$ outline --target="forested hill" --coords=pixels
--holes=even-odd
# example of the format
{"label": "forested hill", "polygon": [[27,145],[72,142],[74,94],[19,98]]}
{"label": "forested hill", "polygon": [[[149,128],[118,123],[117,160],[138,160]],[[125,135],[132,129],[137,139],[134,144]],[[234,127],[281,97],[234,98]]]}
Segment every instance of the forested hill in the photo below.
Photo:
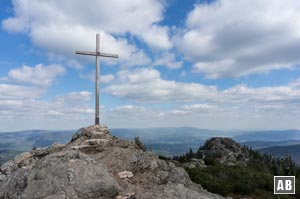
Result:
{"label": "forested hill", "polygon": [[[273,188],[273,175],[296,175],[296,186],[300,186],[300,168],[296,166],[291,157],[287,156],[283,158],[280,158],[265,154],[263,154],[248,147],[242,146],[229,138],[212,138],[196,151],[194,153],[192,150],[181,156],[176,156],[172,159],[179,161],[184,166],[192,180],[193,181],[202,185],[206,189],[212,192],[221,194],[221,195],[234,198],[240,198],[245,196],[257,199],[274,199]],[[296,198],[300,198],[300,191],[299,188],[296,192]],[[278,196],[279,198],[284,196]],[[287,195],[285,198],[289,198]]]}
{"label": "forested hill", "polygon": [[291,156],[294,162],[295,161],[299,166],[300,162],[300,143],[299,145],[281,146],[275,146],[259,149],[257,150],[263,153],[272,154],[270,155],[281,157],[287,156]]}

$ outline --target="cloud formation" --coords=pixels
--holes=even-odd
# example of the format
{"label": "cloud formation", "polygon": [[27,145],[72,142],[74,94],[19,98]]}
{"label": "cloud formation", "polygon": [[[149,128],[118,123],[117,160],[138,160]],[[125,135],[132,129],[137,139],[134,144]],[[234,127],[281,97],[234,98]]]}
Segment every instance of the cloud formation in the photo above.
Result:
{"label": "cloud formation", "polygon": [[186,22],[186,29],[182,35],[176,39],[177,48],[190,60],[194,62],[193,71],[197,73],[203,73],[207,78],[238,77],[253,74],[262,73],[282,68],[289,69],[300,63],[300,59],[297,52],[300,52],[300,33],[299,28],[300,24],[299,20],[294,20],[300,18],[300,2],[296,0],[289,0],[285,1],[275,0],[268,0],[262,1],[258,0],[254,0],[250,2],[246,0],[237,1],[231,0],[218,0],[208,4],[196,4],[194,8],[188,15]]}
{"label": "cloud formation", "polygon": [[[162,78],[159,71],[152,68],[142,68],[140,69],[122,70],[117,75],[115,81],[104,88],[105,92],[141,105],[134,105],[130,104],[108,109],[102,112],[102,118],[104,122],[115,127],[144,127],[167,126],[181,126],[185,125],[196,126],[203,128],[265,128],[269,125],[279,128],[287,128],[291,125],[297,128],[297,122],[300,118],[299,102],[300,96],[300,80],[293,81],[286,85],[282,86],[253,88],[242,84],[223,90],[213,86],[209,86],[196,83],[184,83],[166,80]],[[28,128],[28,121],[40,121],[35,124],[30,123],[31,127],[53,126],[54,124],[67,127],[64,123],[70,122],[69,128],[74,128],[74,120],[78,121],[78,127],[89,124],[94,115],[94,110],[90,106],[93,94],[87,91],[71,92],[58,96],[51,100],[46,101],[41,98],[46,91],[46,87],[39,87],[32,85],[27,86],[6,84],[0,84],[0,110],[1,120],[9,124],[13,125],[16,118],[20,123],[18,128]],[[168,109],[164,109],[157,107],[147,107],[147,103],[164,103],[169,101],[178,103]],[[135,121],[139,121],[138,125]]]}
{"label": "cloud formation", "polygon": [[176,58],[175,54],[170,53],[166,53],[164,54],[160,57],[155,60],[153,64],[155,66],[164,66],[170,69],[178,69],[182,67],[183,63],[183,61],[177,61]]}
{"label": "cloud formation", "polygon": [[[211,86],[198,83],[186,83],[167,80],[163,79],[158,70],[151,68],[139,68],[141,69],[127,70],[123,70],[118,72],[116,79],[113,83],[104,88],[104,92],[128,100],[145,103],[180,102],[202,102],[206,102],[212,104],[236,106],[243,110],[246,107],[262,108],[267,107],[281,107],[286,109],[300,105],[300,85],[299,80],[294,81],[287,85],[279,86],[270,86],[253,88],[243,84],[239,84],[230,88],[222,90],[215,86]],[[211,107],[211,105],[184,106],[183,110],[199,108]]]}
{"label": "cloud formation", "polygon": [[205,86],[200,84],[192,83],[183,83],[172,81],[162,79],[158,70],[147,68],[141,68],[133,70],[123,70],[117,73],[117,81],[110,85],[106,87],[103,91],[110,94],[124,99],[128,99],[143,102],[156,102],[171,101],[175,102],[182,101],[205,100],[208,98],[214,98],[214,96],[217,92],[215,86]]}
{"label": "cloud formation", "polygon": [[13,0],[14,11],[14,15],[2,21],[2,27],[9,32],[21,33],[28,34],[34,44],[40,47],[44,48],[52,53],[61,55],[62,54],[68,57],[73,56],[75,50],[93,50],[95,47],[95,32],[101,32],[101,47],[102,51],[120,54],[120,59],[115,61],[128,65],[141,65],[148,64],[150,60],[143,50],[137,48],[134,44],[130,44],[124,36],[129,34],[144,42],[152,48],[159,49],[168,49],[172,47],[172,43],[169,38],[168,33],[168,26],[157,25],[163,18],[164,6],[159,0],[125,0],[120,2],[116,0],[106,1],[93,0],[88,3],[78,0],[72,1],[68,0],[63,2],[44,0],[46,1],[30,0]]}
{"label": "cloud formation", "polygon": [[[2,127],[2,131],[6,129],[15,129],[15,130],[39,128],[46,129],[63,129],[78,128],[83,125],[88,125],[94,116],[94,110],[89,106],[91,93],[86,91],[78,92],[72,92],[65,95],[62,95],[48,101],[41,99],[41,95],[36,88],[30,87],[23,87],[24,92],[29,91],[27,98],[24,98],[22,93],[22,98],[19,96],[8,96],[5,98],[0,97],[0,118],[1,118],[0,123]],[[0,85],[0,96],[4,92],[2,83]],[[19,88],[10,86],[10,88]],[[35,95],[28,96],[33,93]],[[12,93],[15,90],[11,90]]]}
{"label": "cloud formation", "polygon": [[49,128],[54,129],[56,125],[53,123],[57,123],[59,129],[63,126],[67,128],[71,128],[71,122],[69,126],[66,121],[79,120],[79,124],[87,124],[87,119],[93,117],[94,110],[90,106],[92,93],[87,91],[73,92],[54,97],[54,99],[47,100],[43,99],[43,95],[47,93],[48,89],[52,84],[56,77],[63,74],[66,70],[64,68],[58,65],[54,65],[44,66],[40,64],[33,67],[24,66],[10,70],[7,76],[0,83],[0,125],[7,129]]}
{"label": "cloud formation", "polygon": [[59,65],[54,65],[44,66],[41,64],[39,64],[33,67],[27,66],[25,65],[20,68],[13,69],[9,71],[8,75],[8,79],[9,79],[14,82],[18,83],[27,84],[31,84],[35,86],[42,87],[46,87],[50,86],[55,78],[55,77],[63,75],[65,72],[65,68]]}
{"label": "cloud formation", "polygon": [[[104,75],[100,74],[100,83],[104,83],[104,84],[112,82],[115,78],[114,75],[110,74],[108,74]],[[95,82],[95,70],[93,70],[85,74],[80,74],[80,78],[90,80],[88,81]]]}
{"label": "cloud formation", "polygon": [[[2,28],[8,32],[28,35],[33,45],[46,50],[50,63],[64,63],[64,66],[51,64],[47,65],[39,64],[32,66],[25,65],[10,70],[6,76],[0,78],[0,123],[11,121],[13,126],[15,121],[37,121],[34,127],[51,122],[55,125],[62,127],[70,121],[77,120],[79,125],[85,125],[79,122],[92,121],[94,111],[91,107],[92,94],[78,85],[78,90],[58,93],[50,99],[44,100],[49,88],[66,73],[66,67],[77,69],[80,77],[94,81],[94,73],[82,70],[86,62],[94,61],[93,57],[74,55],[75,50],[95,51],[95,32],[101,32],[101,51],[119,54],[120,59],[100,59],[102,63],[119,67],[107,69],[101,77],[103,95],[105,100],[110,100],[109,107],[116,107],[102,111],[103,120],[113,126],[136,127],[138,121],[140,127],[187,125],[209,128],[219,127],[224,128],[228,127],[243,128],[252,126],[266,128],[269,124],[278,127],[299,127],[300,113],[300,79],[294,81],[277,86],[255,86],[243,84],[240,77],[282,69],[294,69],[300,62],[300,29],[299,15],[300,3],[296,0],[282,1],[278,0],[250,1],[218,0],[207,3],[196,3],[193,9],[188,12],[183,26],[173,27],[165,21],[168,2],[163,0],[113,0],[109,1],[93,0],[88,3],[78,0],[55,1],[47,0],[13,0],[13,14],[2,22]],[[201,76],[212,79],[228,77],[236,77],[238,84],[224,89],[217,80],[204,81]],[[200,74],[198,80],[195,73]],[[288,81],[295,78],[294,74]]]}
{"label": "cloud formation", "polygon": [[31,87],[19,85],[6,84],[2,83],[0,85],[0,99],[3,100],[15,100],[30,99],[34,99],[40,97],[45,91],[44,89],[33,87]]}
{"label": "cloud formation", "polygon": [[[192,72],[204,74],[206,78],[238,77],[281,69],[290,69],[300,64],[298,53],[300,49],[300,32],[298,28],[300,24],[296,19],[300,18],[299,13],[300,2],[296,0],[281,1],[277,0],[267,0],[263,2],[259,0],[249,1],[243,0],[236,2],[232,0],[219,0],[208,3],[199,3],[187,14],[185,27],[172,28],[165,25],[160,25],[164,20],[164,13],[168,3],[158,0],[125,0],[121,2],[114,0],[107,2],[94,0],[88,4],[78,0],[61,2],[30,0],[13,0],[14,15],[2,21],[2,26],[6,31],[28,34],[34,44],[47,50],[51,55],[64,56],[70,59],[74,68],[82,67],[74,59],[74,49],[85,50],[93,50],[95,46],[95,32],[101,32],[101,50],[119,54],[121,58],[117,60],[103,59],[108,64],[120,63],[124,66],[145,66],[153,62],[153,65],[162,65],[172,69],[178,69],[184,64],[183,60],[176,60],[175,54],[169,52],[173,47],[184,55],[187,60],[192,62],[193,66]],[[151,49],[158,49],[163,51],[163,56],[156,55],[153,60],[145,50],[137,46],[134,41],[136,39],[143,42]],[[79,57],[75,59],[91,60],[92,59]]]}
{"label": "cloud formation", "polygon": [[117,107],[113,110],[105,114],[104,120],[107,124],[116,128],[138,128],[156,127],[193,126],[208,129],[230,130],[231,133],[238,129],[252,130],[265,129],[269,130],[274,128],[281,129],[299,128],[300,112],[294,108],[294,112],[279,110],[277,113],[273,108],[267,111],[263,109],[254,109],[251,107],[244,109],[234,106],[229,107],[207,104],[186,104],[186,105],[175,107],[171,110],[147,108],[142,106],[128,105]]}

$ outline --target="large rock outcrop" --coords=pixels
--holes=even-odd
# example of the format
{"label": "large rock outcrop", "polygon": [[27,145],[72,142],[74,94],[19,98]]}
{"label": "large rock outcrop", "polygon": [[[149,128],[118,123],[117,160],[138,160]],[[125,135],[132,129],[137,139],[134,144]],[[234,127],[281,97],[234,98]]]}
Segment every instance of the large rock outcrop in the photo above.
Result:
{"label": "large rock outcrop", "polygon": [[199,157],[204,159],[208,157],[210,157],[214,159],[215,160],[219,161],[220,164],[228,166],[242,165],[246,166],[249,160],[250,160],[249,155],[249,150],[246,148],[242,146],[230,138],[215,137],[210,139],[201,147],[201,149],[197,152]]}
{"label": "large rock outcrop", "polygon": [[96,125],[85,128],[83,128],[76,132],[69,143],[65,145],[55,144],[47,148],[38,148],[31,151],[16,156],[14,160],[7,162],[1,166],[0,173],[0,199],[85,199],[89,198],[94,199],[159,199],[220,199],[224,197],[207,192],[199,185],[192,183],[184,169],[180,167],[176,167],[174,163],[158,159],[156,155],[144,151],[137,145],[133,142],[119,139],[110,135],[108,127]]}

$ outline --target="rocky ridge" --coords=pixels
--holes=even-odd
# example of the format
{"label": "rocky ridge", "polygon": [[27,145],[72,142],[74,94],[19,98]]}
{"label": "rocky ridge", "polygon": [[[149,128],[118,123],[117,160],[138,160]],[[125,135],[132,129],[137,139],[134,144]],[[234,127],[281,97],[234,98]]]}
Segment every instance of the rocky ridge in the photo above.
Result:
{"label": "rocky ridge", "polygon": [[227,166],[243,165],[246,166],[250,159],[249,154],[249,150],[246,148],[242,146],[233,140],[229,138],[218,137],[214,137],[207,141],[197,152],[198,156],[204,159],[208,157],[210,157],[216,160],[221,164]]}
{"label": "rocky ridge", "polygon": [[18,198],[23,199],[101,199],[155,199],[159,198],[164,199],[222,199],[223,197],[208,192],[199,185],[195,184],[191,181],[183,168],[175,166],[171,161],[165,161],[160,159],[155,155],[149,152],[145,152],[134,142],[123,140],[110,135],[109,130],[106,126],[95,125],[78,130],[73,136],[71,141],[67,145],[56,144],[46,148],[36,148],[31,151],[17,155],[14,160],[7,162],[0,167],[0,199]]}

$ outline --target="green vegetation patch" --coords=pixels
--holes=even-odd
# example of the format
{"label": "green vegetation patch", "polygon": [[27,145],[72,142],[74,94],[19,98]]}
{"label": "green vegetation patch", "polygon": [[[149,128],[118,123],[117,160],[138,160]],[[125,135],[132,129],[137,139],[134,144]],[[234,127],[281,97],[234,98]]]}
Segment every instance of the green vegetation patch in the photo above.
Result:
{"label": "green vegetation patch", "polygon": [[209,166],[204,169],[194,168],[186,169],[192,181],[200,184],[206,189],[211,192],[220,194],[226,196],[232,193],[237,193],[243,195],[248,195],[254,192],[259,189],[263,189],[269,191],[273,191],[273,175],[267,173],[259,172],[249,168],[245,167],[237,166],[233,167],[217,166]]}

